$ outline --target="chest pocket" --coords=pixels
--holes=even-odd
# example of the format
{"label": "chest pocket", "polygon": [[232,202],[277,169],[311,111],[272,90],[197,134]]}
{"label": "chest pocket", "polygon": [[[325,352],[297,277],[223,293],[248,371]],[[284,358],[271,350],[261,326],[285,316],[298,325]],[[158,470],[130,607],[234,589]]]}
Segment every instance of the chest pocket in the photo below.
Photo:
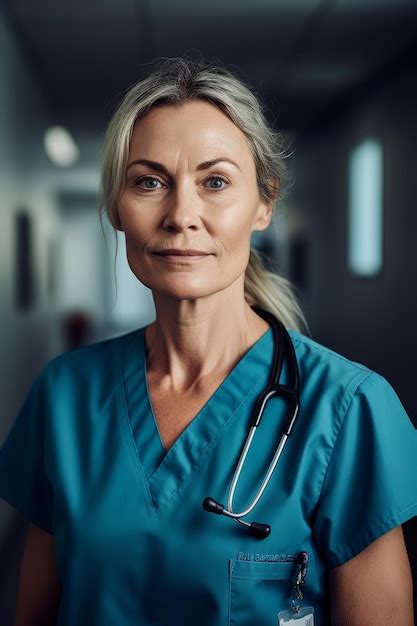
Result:
{"label": "chest pocket", "polygon": [[229,599],[228,626],[277,626],[277,612],[290,608],[293,588],[297,573],[297,564],[292,561],[279,561],[263,562],[245,561],[230,559],[229,564]]}

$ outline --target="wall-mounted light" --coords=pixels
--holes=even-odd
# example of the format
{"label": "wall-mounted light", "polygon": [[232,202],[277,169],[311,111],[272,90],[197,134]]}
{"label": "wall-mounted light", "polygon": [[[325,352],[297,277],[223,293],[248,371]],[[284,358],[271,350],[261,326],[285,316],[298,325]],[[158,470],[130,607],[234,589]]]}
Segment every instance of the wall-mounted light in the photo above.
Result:
{"label": "wall-mounted light", "polygon": [[58,126],[52,126],[47,129],[44,135],[44,144],[45,150],[50,160],[56,165],[60,167],[67,167],[72,165],[79,159],[79,151],[77,146],[71,135],[64,127]]}
{"label": "wall-mounted light", "polygon": [[383,157],[381,143],[373,139],[367,139],[351,151],[349,162],[349,192],[348,215],[348,269],[356,275],[371,276],[376,274],[382,270],[383,256]]}

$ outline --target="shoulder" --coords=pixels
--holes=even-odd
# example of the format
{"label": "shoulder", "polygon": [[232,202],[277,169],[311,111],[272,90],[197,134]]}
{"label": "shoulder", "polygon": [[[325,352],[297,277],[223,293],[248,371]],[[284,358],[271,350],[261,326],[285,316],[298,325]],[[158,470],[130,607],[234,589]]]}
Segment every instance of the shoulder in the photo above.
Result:
{"label": "shoulder", "polygon": [[140,333],[143,332],[144,326],[130,332],[82,346],[78,348],[64,352],[50,359],[44,366],[37,377],[36,382],[46,385],[54,385],[68,383],[72,381],[78,384],[112,377],[120,367],[123,351],[139,340]]}
{"label": "shoulder", "polygon": [[340,426],[342,421],[354,398],[364,394],[369,398],[377,398],[379,393],[395,395],[394,390],[384,376],[360,362],[351,359],[299,332],[290,329],[289,334],[292,340],[297,358],[300,376],[301,397],[308,402],[321,402],[321,406],[329,408],[333,417],[336,426]]}
{"label": "shoulder", "polygon": [[325,372],[328,374],[335,373],[338,375],[343,374],[347,376],[355,376],[364,379],[371,375],[377,373],[362,363],[351,359],[307,336],[296,330],[291,329],[288,331],[292,340],[299,364],[300,368],[305,370],[314,368],[316,371]]}

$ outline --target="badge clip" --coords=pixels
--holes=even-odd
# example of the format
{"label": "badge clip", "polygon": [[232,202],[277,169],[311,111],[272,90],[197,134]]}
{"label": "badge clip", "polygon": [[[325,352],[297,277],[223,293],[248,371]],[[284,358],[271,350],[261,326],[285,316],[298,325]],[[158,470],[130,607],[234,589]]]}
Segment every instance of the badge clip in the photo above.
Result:
{"label": "badge clip", "polygon": [[304,587],[308,566],[308,553],[303,551],[298,554],[298,568],[296,580],[293,590],[290,610],[283,611],[278,614],[278,626],[314,626],[314,607],[301,607],[300,600],[304,598],[302,588]]}

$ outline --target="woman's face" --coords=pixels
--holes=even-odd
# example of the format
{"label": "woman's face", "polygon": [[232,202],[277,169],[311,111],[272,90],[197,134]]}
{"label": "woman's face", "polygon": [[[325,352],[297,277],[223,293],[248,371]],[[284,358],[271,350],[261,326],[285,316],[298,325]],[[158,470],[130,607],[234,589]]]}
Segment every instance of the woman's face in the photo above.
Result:
{"label": "woman's face", "polygon": [[[135,276],[153,291],[181,299],[191,299],[206,296],[227,288],[245,273],[250,251],[250,238],[252,231],[266,229],[271,221],[272,203],[265,203],[260,199],[256,181],[255,165],[245,136],[222,111],[205,101],[195,99],[179,106],[161,105],[153,108],[137,121],[132,134],[124,187],[118,205],[120,221],[125,234],[128,262]],[[157,254],[166,249],[202,251],[202,256],[170,256]]]}

